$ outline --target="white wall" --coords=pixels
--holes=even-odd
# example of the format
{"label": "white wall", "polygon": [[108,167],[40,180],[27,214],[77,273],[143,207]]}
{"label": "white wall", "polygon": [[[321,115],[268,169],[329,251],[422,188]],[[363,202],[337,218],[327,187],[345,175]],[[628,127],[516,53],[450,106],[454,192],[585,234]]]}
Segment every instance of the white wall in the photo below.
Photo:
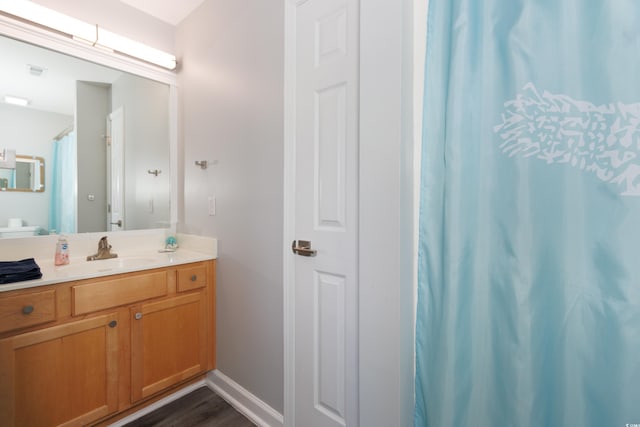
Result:
{"label": "white wall", "polygon": [[48,219],[51,190],[51,162],[53,150],[53,138],[73,123],[73,116],[41,111],[0,103],[0,128],[2,132],[2,138],[0,142],[0,148],[16,149],[18,154],[39,156],[45,158],[45,191],[42,193],[0,192],[0,227],[6,227],[8,218],[22,218],[29,225],[37,225],[48,231],[49,226]]}
{"label": "white wall", "polygon": [[[125,73],[111,85],[111,112],[123,106],[125,135],[124,141],[125,185],[125,229],[132,230],[165,227],[169,226],[170,214],[170,182],[171,172],[169,168],[169,86],[133,75]],[[161,170],[158,176],[150,175],[147,170]]]}
{"label": "white wall", "polygon": [[[217,307],[217,368],[277,411],[283,412],[283,298],[282,289],[283,143],[284,2],[280,1],[248,0],[208,0],[178,26],[176,44],[178,58],[182,65],[179,75],[184,165],[184,208],[180,230],[218,238]],[[216,216],[207,216],[207,198],[215,194],[217,201]],[[193,165],[196,160],[218,161],[205,171]]]}
{"label": "white wall", "polygon": [[170,53],[174,52],[174,46],[175,28],[169,24],[142,12],[117,0],[33,0],[33,2],[81,20],[91,24],[97,24],[108,30],[150,46]]}

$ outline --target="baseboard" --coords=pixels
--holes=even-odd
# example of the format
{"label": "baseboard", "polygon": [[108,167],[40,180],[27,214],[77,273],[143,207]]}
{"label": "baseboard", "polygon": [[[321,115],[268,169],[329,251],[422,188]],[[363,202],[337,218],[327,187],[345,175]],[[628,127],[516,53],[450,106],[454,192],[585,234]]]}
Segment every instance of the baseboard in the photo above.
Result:
{"label": "baseboard", "polygon": [[284,419],[282,414],[278,412],[220,371],[215,370],[208,373],[205,384],[237,410],[250,420],[260,427],[284,427]]}
{"label": "baseboard", "polygon": [[187,386],[166,397],[159,400],[126,417],[119,419],[108,427],[121,427],[141,417],[186,395],[204,386],[210,387],[206,380],[203,379]]}
{"label": "baseboard", "polygon": [[121,427],[158,409],[204,386],[208,387],[246,417],[260,427],[284,427],[284,422],[283,415],[278,412],[227,376],[217,370],[208,373],[206,379],[196,382],[185,387],[168,396],[153,403],[128,416],[118,420],[108,427]]}

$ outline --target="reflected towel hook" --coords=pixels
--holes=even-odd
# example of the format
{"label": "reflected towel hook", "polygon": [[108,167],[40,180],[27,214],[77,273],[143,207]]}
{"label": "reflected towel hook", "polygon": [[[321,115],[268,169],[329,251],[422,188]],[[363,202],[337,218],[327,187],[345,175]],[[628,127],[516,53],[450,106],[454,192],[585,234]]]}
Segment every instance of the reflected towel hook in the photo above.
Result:
{"label": "reflected towel hook", "polygon": [[155,169],[153,170],[147,170],[148,174],[151,174],[157,177],[161,172],[161,170]]}

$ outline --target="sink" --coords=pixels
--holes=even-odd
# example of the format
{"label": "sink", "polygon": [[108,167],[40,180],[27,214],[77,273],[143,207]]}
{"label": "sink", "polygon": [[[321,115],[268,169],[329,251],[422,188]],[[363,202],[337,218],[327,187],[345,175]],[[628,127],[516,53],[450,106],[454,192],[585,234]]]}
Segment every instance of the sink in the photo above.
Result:
{"label": "sink", "polygon": [[119,257],[103,260],[97,260],[91,261],[97,269],[102,270],[105,268],[114,269],[128,269],[135,268],[144,267],[151,264],[155,262],[155,260],[151,258],[139,257]]}
{"label": "sink", "polygon": [[158,260],[150,257],[131,257],[126,256],[122,257],[100,260],[89,261],[83,260],[72,260],[71,264],[55,267],[55,273],[57,277],[64,276],[78,275],[80,276],[106,272],[122,270],[126,271],[129,270],[142,269],[147,266],[157,263]]}

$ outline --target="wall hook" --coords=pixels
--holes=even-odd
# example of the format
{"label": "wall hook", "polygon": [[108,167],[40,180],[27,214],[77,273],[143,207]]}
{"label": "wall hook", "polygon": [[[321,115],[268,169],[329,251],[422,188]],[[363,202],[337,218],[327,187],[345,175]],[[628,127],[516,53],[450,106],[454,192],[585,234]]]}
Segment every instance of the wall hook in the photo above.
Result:
{"label": "wall hook", "polygon": [[153,170],[147,170],[148,174],[151,174],[157,177],[161,172],[161,170],[155,169]]}
{"label": "wall hook", "polygon": [[200,161],[195,161],[195,165],[201,167],[199,168],[203,169],[203,170],[208,168],[208,162],[207,160],[204,160]]}

